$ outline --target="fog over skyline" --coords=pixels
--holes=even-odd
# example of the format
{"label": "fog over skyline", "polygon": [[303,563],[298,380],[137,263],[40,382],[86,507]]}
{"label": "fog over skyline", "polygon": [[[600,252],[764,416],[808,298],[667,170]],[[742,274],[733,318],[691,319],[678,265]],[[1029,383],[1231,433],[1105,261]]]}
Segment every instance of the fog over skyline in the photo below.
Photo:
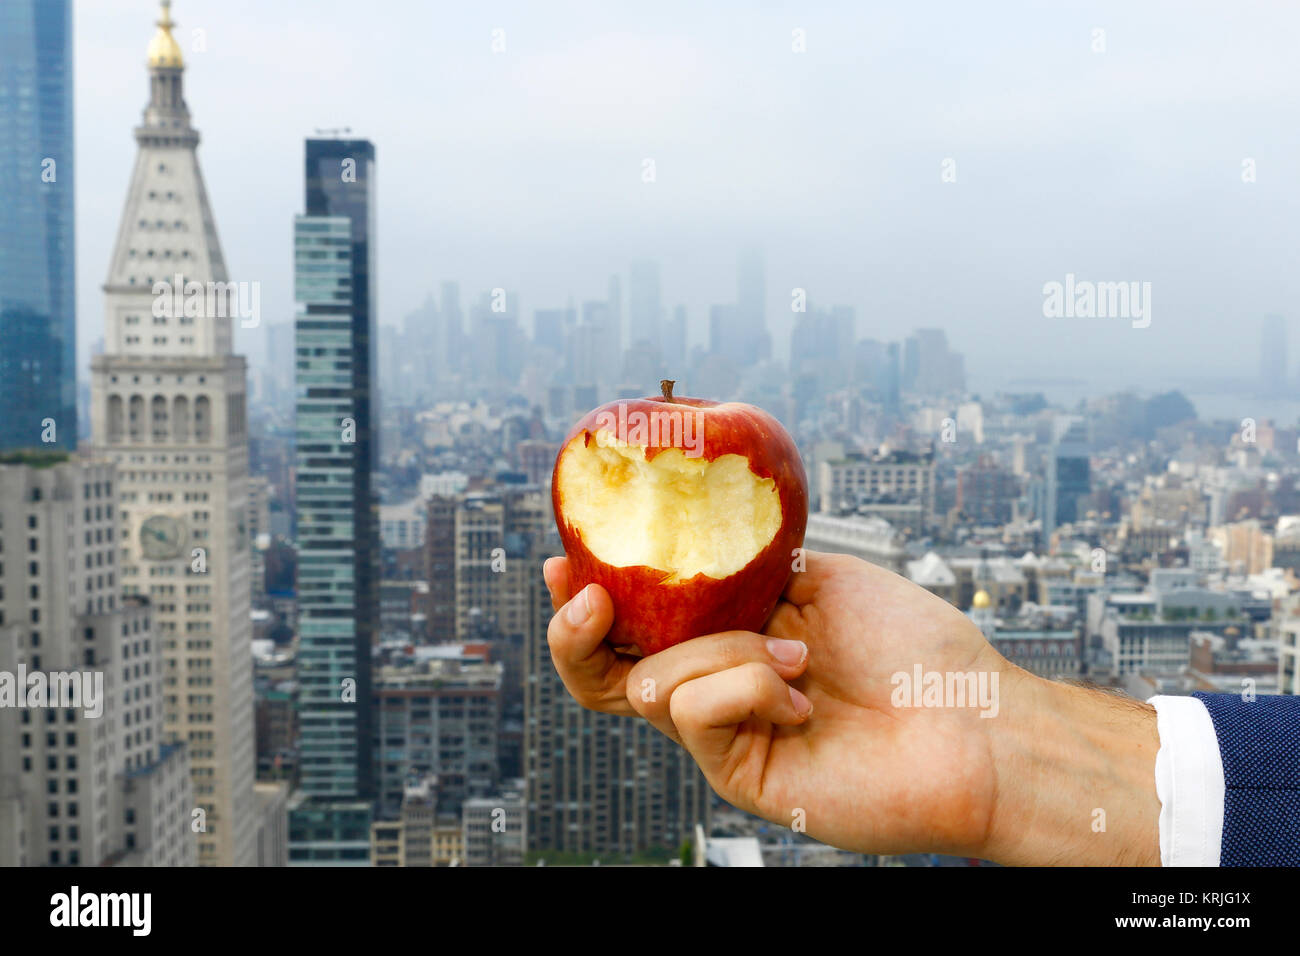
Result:
{"label": "fog over skyline", "polygon": [[[661,262],[664,307],[687,304],[693,342],[702,341],[709,305],[734,300],[738,249],[752,243],[765,251],[769,326],[778,358],[787,355],[792,287],[806,288],[811,304],[855,306],[858,336],[898,341],[918,327],[942,327],[966,360],[973,388],[998,388],[1017,378],[1072,377],[1100,390],[1125,384],[1154,389],[1209,378],[1251,379],[1260,364],[1259,323],[1267,312],[1285,315],[1291,335],[1290,376],[1300,364],[1296,319],[1300,128],[1300,8],[1281,3],[1013,3],[996,5],[716,4],[483,3],[472,6],[396,0],[379,6],[328,0],[176,0],[172,9],[186,61],[186,99],[202,139],[199,154],[231,279],[260,282],[263,324],[292,318],[292,216],[302,211],[303,139],[319,128],[348,127],[377,146],[379,323],[396,325],[444,280],[458,280],[465,305],[495,286],[519,295],[525,329],[535,310],[605,296],[609,277],[640,257]],[[103,283],[136,148],[131,136],[148,96],[144,57],[158,9],[155,0],[80,0],[75,4],[78,372],[84,378],[91,343],[103,333]],[[1045,319],[1042,286],[1070,273],[1082,280],[1151,282],[1151,327],[1135,330],[1126,319]],[[238,332],[237,349],[263,360],[262,330]],[[806,31],[807,52],[791,52],[794,29]],[[940,180],[944,159],[955,160],[956,183]],[[642,182],[643,159],[655,160],[656,182]],[[1257,182],[1242,182],[1244,159],[1254,160]],[[504,30],[505,52],[492,52],[494,29]],[[1095,29],[1104,30],[1105,52],[1093,52]]]}

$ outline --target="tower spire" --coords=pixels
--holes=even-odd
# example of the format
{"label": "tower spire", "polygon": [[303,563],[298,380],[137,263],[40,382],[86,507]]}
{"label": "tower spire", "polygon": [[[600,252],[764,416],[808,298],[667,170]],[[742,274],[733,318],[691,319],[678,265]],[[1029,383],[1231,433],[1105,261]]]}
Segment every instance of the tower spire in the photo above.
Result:
{"label": "tower spire", "polygon": [[[201,695],[174,694],[153,703],[163,710],[163,743],[191,741],[194,726],[202,726],[202,744],[188,748],[193,808],[201,809],[207,822],[201,833],[185,835],[197,844],[199,865],[249,865],[256,853],[255,765],[247,744],[253,737],[249,607],[250,554],[245,521],[225,521],[223,514],[244,515],[248,507],[245,361],[233,352],[231,303],[241,301],[228,276],[196,151],[198,140],[182,95],[184,67],[169,4],[163,2],[145,67],[150,89],[142,123],[135,130],[137,150],[104,290],[104,349],[92,365],[93,448],[106,459],[119,462],[115,483],[128,501],[150,502],[148,507],[118,512],[121,584],[131,592],[151,597],[150,616],[161,644],[164,673],[181,674],[194,667],[221,677]],[[204,602],[162,603],[162,594],[191,569],[189,541],[205,546]],[[166,494],[186,473],[224,506],[222,512],[195,512]],[[127,472],[125,463],[147,446],[154,470]],[[164,641],[161,634],[184,634],[203,633],[203,642]],[[171,549],[157,547],[172,532]],[[165,308],[182,297],[185,309]]]}
{"label": "tower spire", "polygon": [[137,131],[137,136],[156,137],[163,134],[170,138],[197,142],[196,135],[190,127],[190,117],[184,100],[182,79],[184,68],[182,51],[172,32],[176,25],[171,16],[171,0],[161,0],[161,17],[156,23],[157,29],[148,47],[147,60],[150,85],[150,99],[145,111],[143,126]]}
{"label": "tower spire", "polygon": [[156,23],[158,29],[150,43],[148,50],[148,64],[150,68],[159,68],[184,69],[182,52],[172,33],[172,29],[175,24],[171,17],[171,0],[161,0],[161,18]]}

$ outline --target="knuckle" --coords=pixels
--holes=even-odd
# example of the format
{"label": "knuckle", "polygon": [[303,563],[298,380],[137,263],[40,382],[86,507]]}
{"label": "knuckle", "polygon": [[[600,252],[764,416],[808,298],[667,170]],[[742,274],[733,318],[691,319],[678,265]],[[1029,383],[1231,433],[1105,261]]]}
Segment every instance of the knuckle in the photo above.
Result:
{"label": "knuckle", "polygon": [[571,641],[577,634],[574,628],[565,621],[561,612],[557,612],[551,618],[547,628],[547,641],[553,656],[562,660],[568,652]]}
{"label": "knuckle", "polygon": [[729,632],[717,636],[712,652],[716,670],[726,670],[753,662],[760,652],[756,643],[761,639],[741,632]]}
{"label": "knuckle", "polygon": [[654,679],[652,672],[653,658],[642,658],[629,669],[626,684],[629,694],[633,688],[639,687],[643,679]]}
{"label": "knuckle", "polygon": [[665,710],[665,703],[662,699],[663,694],[658,683],[648,670],[639,670],[639,664],[628,673],[624,691],[628,704],[639,714],[646,717],[654,716]]}
{"label": "knuckle", "polygon": [[719,635],[713,639],[712,646],[708,650],[713,659],[712,664],[718,670],[725,670],[743,664],[751,658],[731,633]]}
{"label": "knuckle", "polygon": [[675,689],[667,703],[669,715],[673,723],[680,729],[684,727],[689,728],[694,726],[696,722],[693,715],[698,713],[696,688],[692,686],[693,682],[686,682]]}
{"label": "knuckle", "polygon": [[766,700],[772,696],[774,689],[774,681],[781,682],[779,675],[769,666],[762,663],[754,662],[743,666],[745,685],[750,700],[756,702]]}

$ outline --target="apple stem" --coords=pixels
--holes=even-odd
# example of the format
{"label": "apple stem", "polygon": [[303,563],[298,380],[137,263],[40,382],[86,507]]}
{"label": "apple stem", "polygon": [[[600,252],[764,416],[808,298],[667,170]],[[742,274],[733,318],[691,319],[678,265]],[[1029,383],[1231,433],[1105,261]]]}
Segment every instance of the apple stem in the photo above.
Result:
{"label": "apple stem", "polygon": [[675,384],[675,380],[663,379],[660,383],[662,394],[665,401],[669,403],[673,403],[673,388]]}

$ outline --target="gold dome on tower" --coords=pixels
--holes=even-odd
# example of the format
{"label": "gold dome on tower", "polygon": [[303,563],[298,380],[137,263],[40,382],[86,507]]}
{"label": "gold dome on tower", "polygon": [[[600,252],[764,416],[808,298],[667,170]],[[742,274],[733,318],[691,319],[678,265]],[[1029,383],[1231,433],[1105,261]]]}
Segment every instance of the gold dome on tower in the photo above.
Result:
{"label": "gold dome on tower", "polygon": [[158,29],[151,41],[148,50],[148,66],[152,68],[160,67],[180,69],[184,66],[181,48],[172,34],[173,23],[170,13],[171,0],[161,0],[162,17],[157,23]]}
{"label": "gold dome on tower", "polygon": [[987,608],[991,606],[991,598],[987,591],[981,589],[974,593],[972,604],[974,608],[979,609]]}

